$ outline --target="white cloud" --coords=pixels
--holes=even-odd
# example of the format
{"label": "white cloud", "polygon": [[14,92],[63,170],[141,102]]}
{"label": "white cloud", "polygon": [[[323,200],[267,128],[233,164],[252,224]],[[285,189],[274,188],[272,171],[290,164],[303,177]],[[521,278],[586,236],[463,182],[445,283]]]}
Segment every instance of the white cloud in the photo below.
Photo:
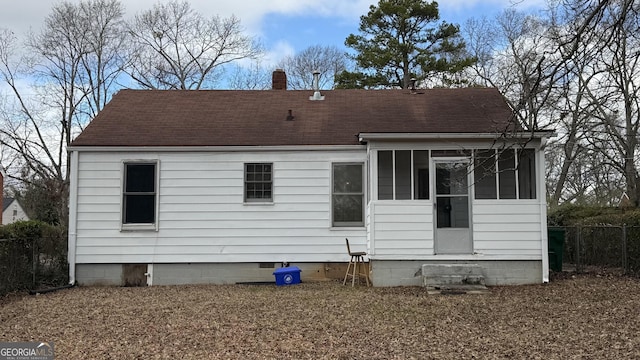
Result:
{"label": "white cloud", "polygon": [[[262,22],[266,14],[305,15],[318,15],[357,20],[359,16],[367,12],[369,5],[378,2],[374,0],[327,0],[323,1],[311,0],[275,0],[271,1],[257,0],[230,1],[224,0],[187,0],[194,9],[206,16],[218,15],[222,17],[227,17],[234,15],[241,19],[242,23],[249,32],[255,34],[261,34]],[[22,35],[31,27],[39,29],[55,2],[44,2],[40,0],[22,0],[20,1],[3,1],[0,13],[0,26],[9,28]],[[149,9],[159,1],[155,0],[120,0],[126,9],[126,16],[131,17],[141,11]],[[81,0],[70,0],[77,3]]]}
{"label": "white cloud", "polygon": [[272,67],[276,64],[281,60],[287,56],[292,56],[295,54],[295,50],[293,46],[287,42],[281,40],[277,41],[273,47],[267,51],[263,60],[263,65],[268,65]]}

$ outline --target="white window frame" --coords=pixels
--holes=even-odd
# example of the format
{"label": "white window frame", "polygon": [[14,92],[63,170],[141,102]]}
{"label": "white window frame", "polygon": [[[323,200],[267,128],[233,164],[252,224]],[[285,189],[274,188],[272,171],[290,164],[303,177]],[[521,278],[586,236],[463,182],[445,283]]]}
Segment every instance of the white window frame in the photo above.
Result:
{"label": "white window frame", "polygon": [[[274,166],[273,162],[243,162],[243,200],[245,204],[272,204],[274,200]],[[271,169],[270,173],[271,177],[270,184],[271,182],[271,198],[247,198],[247,183],[248,185],[247,176],[247,165],[251,164],[256,165],[270,165]]]}
{"label": "white window frame", "polygon": [[[365,212],[366,200],[365,196],[366,190],[366,182],[365,171],[366,173],[365,162],[331,162],[331,182],[330,186],[331,206],[331,226],[335,228],[341,228],[354,227],[361,228],[365,226]],[[359,165],[361,169],[362,183],[362,190],[358,193],[338,193],[338,195],[360,195],[362,198],[362,206],[361,208],[362,222],[336,222],[334,219],[334,209],[335,211],[334,197],[337,193],[334,193],[334,173],[336,165]]]}
{"label": "white window frame", "polygon": [[[134,160],[123,160],[121,168],[122,170],[120,198],[120,217],[121,231],[159,231],[159,193],[160,183],[159,179],[160,169],[160,161],[157,159],[136,159]],[[153,223],[124,223],[125,215],[125,195],[127,170],[126,172],[127,165],[141,165],[144,164],[153,164],[155,167],[154,190],[155,194],[154,221]]]}

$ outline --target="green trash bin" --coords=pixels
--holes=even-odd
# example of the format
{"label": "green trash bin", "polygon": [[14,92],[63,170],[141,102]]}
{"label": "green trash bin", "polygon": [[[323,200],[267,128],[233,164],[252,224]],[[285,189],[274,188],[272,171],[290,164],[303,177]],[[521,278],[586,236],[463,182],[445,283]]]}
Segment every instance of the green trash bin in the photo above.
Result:
{"label": "green trash bin", "polygon": [[548,227],[548,250],[549,266],[552,271],[558,272],[562,272],[563,253],[565,236],[565,229],[561,227]]}

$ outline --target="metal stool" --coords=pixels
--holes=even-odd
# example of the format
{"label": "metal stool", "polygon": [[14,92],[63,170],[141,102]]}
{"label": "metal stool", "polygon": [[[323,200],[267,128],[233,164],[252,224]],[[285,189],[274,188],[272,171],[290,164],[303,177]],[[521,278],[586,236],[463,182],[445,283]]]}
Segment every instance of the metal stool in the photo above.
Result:
{"label": "metal stool", "polygon": [[[360,281],[359,277],[364,276],[368,287],[370,286],[369,275],[369,268],[368,263],[364,262],[364,257],[366,254],[366,252],[353,252],[351,251],[348,238],[346,238],[346,244],[348,252],[351,258],[350,259],[343,282],[343,285],[347,285],[346,284],[348,277],[351,277],[352,283],[352,288],[355,284],[356,278],[358,278],[358,282]],[[360,271],[364,270],[364,272]]]}

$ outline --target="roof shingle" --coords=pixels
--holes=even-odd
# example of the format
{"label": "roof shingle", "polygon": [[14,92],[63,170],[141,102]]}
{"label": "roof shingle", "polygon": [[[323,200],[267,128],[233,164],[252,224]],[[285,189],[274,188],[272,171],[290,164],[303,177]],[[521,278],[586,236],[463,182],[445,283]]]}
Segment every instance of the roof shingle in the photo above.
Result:
{"label": "roof shingle", "polygon": [[[345,145],[358,144],[358,133],[501,133],[514,127],[512,112],[499,92],[492,88],[466,88],[462,89],[428,89],[413,93],[408,90],[322,90],[325,100],[310,101],[311,90],[277,90],[255,91],[209,90],[123,90],[117,93],[111,101],[73,142],[72,146],[248,146],[307,145]],[[290,110],[294,118],[291,122],[286,119]]]}

